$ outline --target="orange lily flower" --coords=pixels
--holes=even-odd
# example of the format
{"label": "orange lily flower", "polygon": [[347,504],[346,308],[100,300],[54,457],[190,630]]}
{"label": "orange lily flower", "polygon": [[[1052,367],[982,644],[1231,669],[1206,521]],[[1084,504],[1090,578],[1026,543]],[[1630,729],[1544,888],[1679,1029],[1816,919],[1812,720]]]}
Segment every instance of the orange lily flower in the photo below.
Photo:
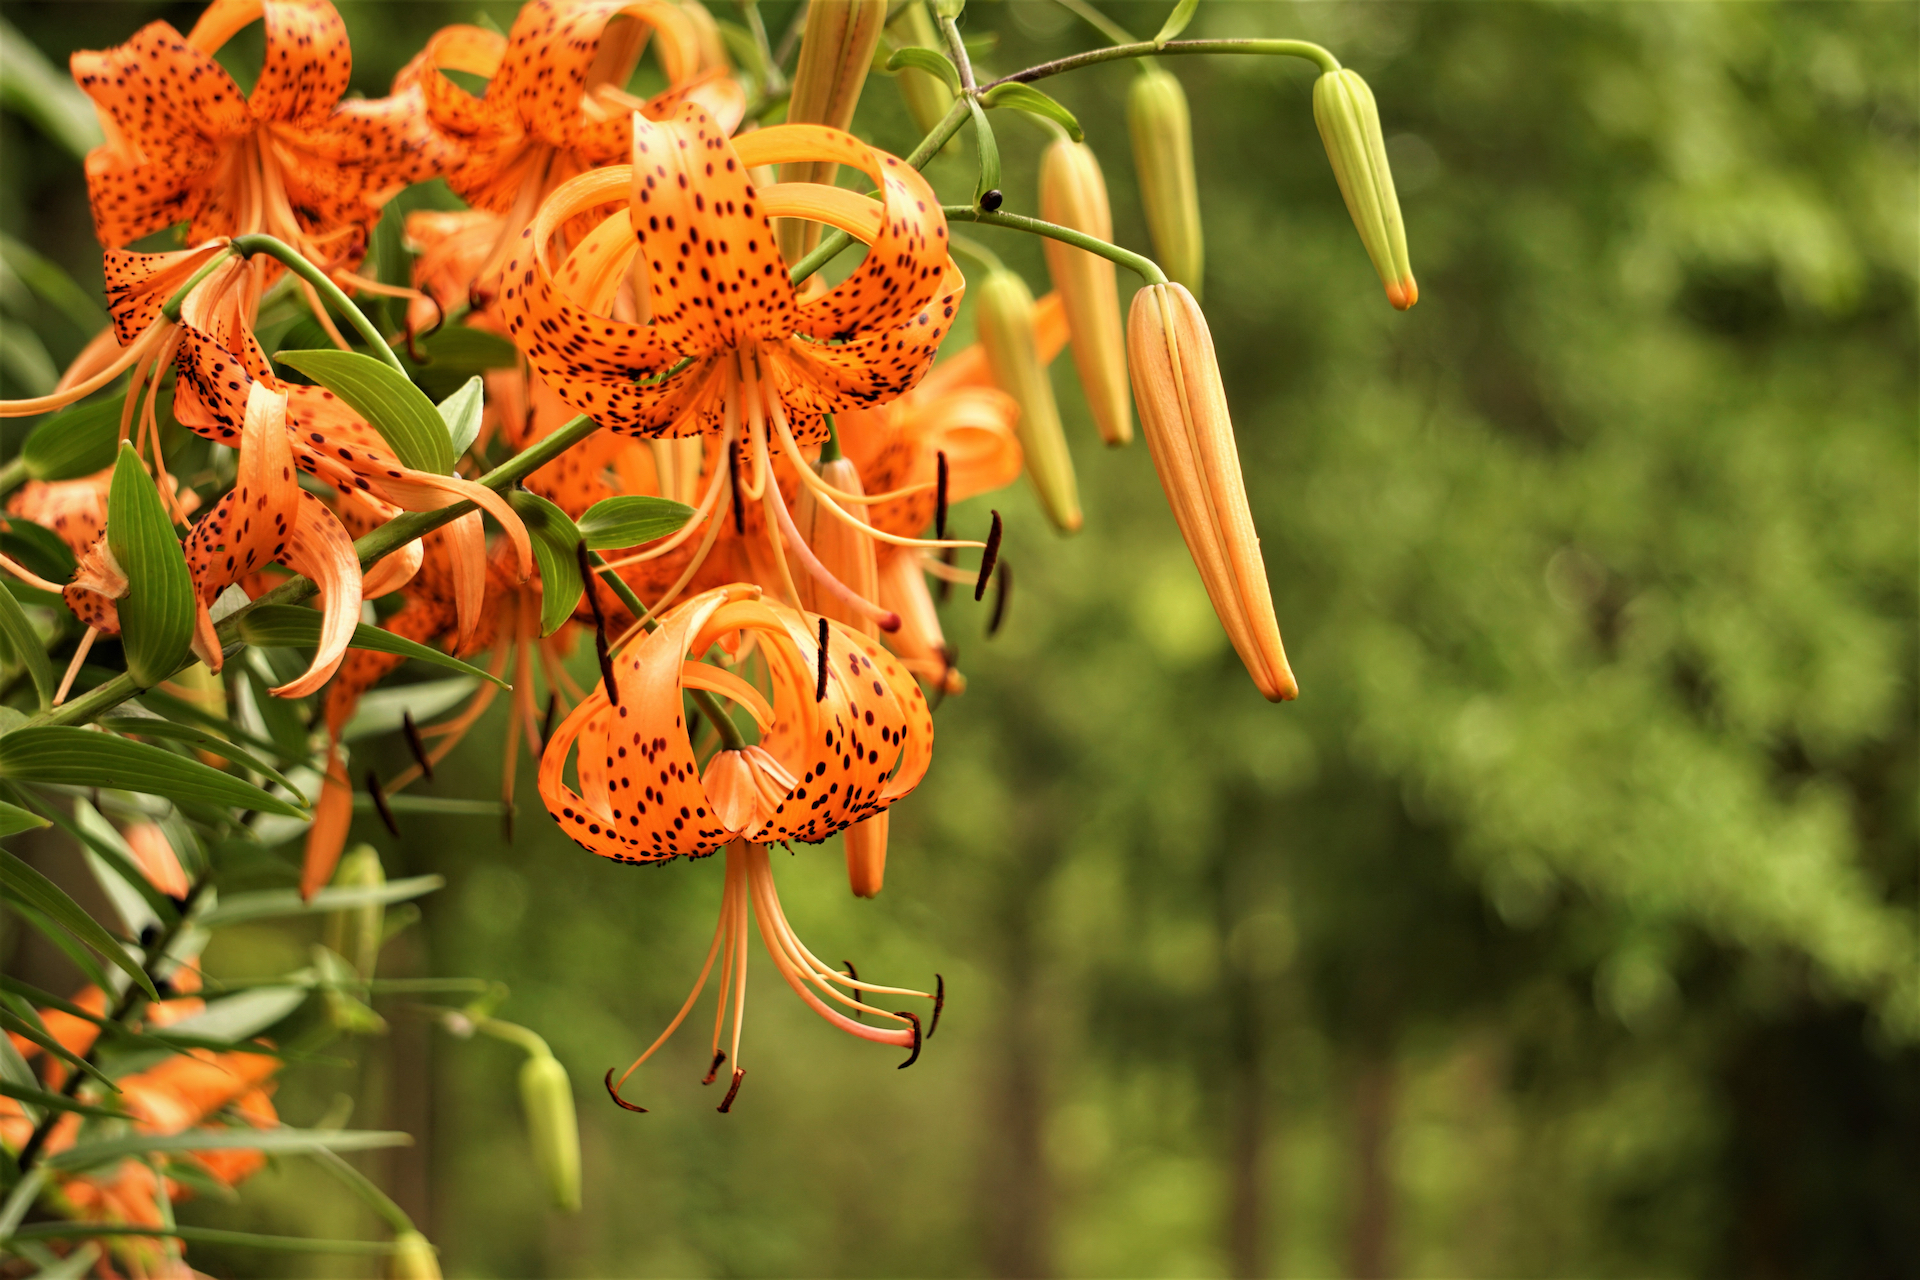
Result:
{"label": "orange lily flower", "polygon": [[[918,1051],[922,1035],[918,1015],[885,1013],[837,990],[936,997],[868,984],[823,965],[798,939],[779,908],[766,848],[769,843],[818,842],[848,825],[884,811],[918,785],[931,757],[932,721],[917,684],[877,643],[853,629],[761,599],[757,587],[737,585],[702,593],[667,613],[655,631],[613,659],[613,688],[597,686],[557,729],[542,758],[539,780],[542,799],[564,832],[587,850],[618,862],[645,863],[728,852],[720,921],[695,989],[665,1033],[627,1070],[627,1077],[678,1028],[703,988],[716,956],[724,954],[713,1070],[730,1055],[738,1088],[749,913],[757,917],[763,942],[783,978],[817,1014],[851,1035]],[[746,708],[761,732],[758,745],[716,751],[700,766],[683,712],[683,690],[705,689]],[[749,642],[764,664],[771,696],[730,670],[693,660],[716,646],[745,656]],[[822,995],[855,1012],[873,1012],[900,1025],[886,1028],[857,1022],[827,1004]],[[720,1030],[729,1001],[735,1010],[730,1050],[719,1051]],[[578,791],[565,780],[566,761],[578,743]]]}
{"label": "orange lily flower", "polygon": [[[345,25],[328,0],[213,0],[185,38],[166,22],[151,23],[115,49],[72,55],[74,80],[95,101],[107,140],[86,158],[97,236],[105,246],[120,246],[184,220],[192,241],[257,232],[272,233],[330,272],[355,266],[366,252],[372,226],[387,198],[408,184],[434,176],[445,165],[445,147],[427,123],[418,93],[403,90],[384,100],[342,100],[352,70]],[[264,24],[265,58],[253,92],[245,96],[213,56],[233,35],[258,18]]]}

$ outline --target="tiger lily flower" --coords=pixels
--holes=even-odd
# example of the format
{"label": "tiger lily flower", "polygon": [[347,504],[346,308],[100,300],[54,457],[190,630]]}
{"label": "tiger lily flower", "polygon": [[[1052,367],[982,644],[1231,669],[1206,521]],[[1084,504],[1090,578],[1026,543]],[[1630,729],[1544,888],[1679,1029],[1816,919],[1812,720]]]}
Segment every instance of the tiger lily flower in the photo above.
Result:
{"label": "tiger lily flower", "polygon": [[[874,641],[851,628],[762,599],[756,587],[736,585],[702,593],[666,613],[657,629],[613,658],[613,687],[597,686],[556,730],[542,758],[538,788],[561,830],[590,852],[623,863],[654,863],[727,851],[721,917],[695,989],[663,1035],[628,1068],[622,1082],[676,1030],[700,995],[716,957],[724,955],[712,1073],[730,1057],[738,1090],[749,915],[757,917],[763,942],[782,977],[817,1014],[853,1036],[919,1051],[919,1016],[884,1012],[840,992],[938,997],[873,985],[825,966],[799,940],[781,912],[766,851],[770,843],[816,842],[883,811],[918,785],[931,757],[932,725],[927,705],[912,677]],[[683,709],[683,692],[704,689],[746,709],[761,733],[757,745],[718,749],[701,765]],[[749,639],[765,665],[771,696],[723,666],[687,660],[716,646],[740,653]],[[827,1002],[896,1023],[888,1028],[855,1021]],[[730,1048],[720,1051],[720,1030],[729,1003],[734,1011]],[[564,776],[577,743],[577,791]],[[620,1101],[611,1070],[607,1088]]]}
{"label": "tiger lily flower", "polygon": [[[689,103],[668,123],[632,117],[634,165],[609,167],[569,180],[540,210],[506,273],[500,311],[533,372],[573,408],[621,434],[650,438],[706,434],[720,437],[724,457],[741,444],[742,466],[713,468],[697,514],[702,521],[734,500],[762,508],[770,561],[788,599],[797,601],[787,554],[842,599],[854,593],[828,576],[797,531],[780,485],[772,477],[776,452],[795,460],[826,436],[825,415],[887,403],[921,380],[951,322],[965,284],[947,252],[945,223],[935,196],[917,170],[844,134],[821,126],[782,125],[732,139],[697,105]],[[769,218],[804,217],[842,228],[871,246],[865,264],[842,284],[802,303],[795,293],[771,233]],[[828,159],[862,169],[883,193],[882,201],[805,182],[757,189],[748,172],[762,165]],[[920,546],[919,540],[878,531],[843,506],[882,503],[892,495],[853,495],[833,488],[802,463],[787,463],[828,515],[886,542]],[[605,217],[555,267],[553,241],[570,221],[623,196],[627,206]],[[624,323],[608,314],[612,299],[633,278],[644,278],[652,324]],[[885,624],[886,612],[863,598],[855,605]]]}
{"label": "tiger lily flower", "polygon": [[[106,141],[87,156],[86,170],[98,238],[106,247],[120,246],[185,220],[191,242],[256,232],[273,234],[344,280],[366,285],[346,273],[363,258],[383,203],[403,186],[434,176],[446,164],[445,146],[428,125],[418,93],[404,90],[382,100],[343,100],[352,70],[345,25],[329,0],[213,0],[185,38],[166,22],[151,23],[117,48],[72,55],[73,78],[96,104]],[[245,96],[213,56],[231,37],[257,19],[264,23],[265,57],[252,93]]]}
{"label": "tiger lily flower", "polygon": [[[433,229],[431,213],[410,216],[407,232],[451,231],[458,239],[445,256],[466,259],[465,277],[422,286],[445,308],[473,296],[482,302],[493,295],[503,254],[548,194],[566,179],[626,157],[630,112],[663,119],[688,101],[699,102],[729,133],[745,114],[746,94],[723,63],[712,65],[702,29],[685,8],[665,0],[533,0],[523,6],[507,36],[468,24],[442,28],[396,79],[396,93],[417,93],[431,127],[454,155],[446,174],[450,186],[473,210]],[[643,102],[623,89],[648,43],[652,44],[669,88]],[[487,78],[485,94],[475,96],[443,73],[451,70]]]}

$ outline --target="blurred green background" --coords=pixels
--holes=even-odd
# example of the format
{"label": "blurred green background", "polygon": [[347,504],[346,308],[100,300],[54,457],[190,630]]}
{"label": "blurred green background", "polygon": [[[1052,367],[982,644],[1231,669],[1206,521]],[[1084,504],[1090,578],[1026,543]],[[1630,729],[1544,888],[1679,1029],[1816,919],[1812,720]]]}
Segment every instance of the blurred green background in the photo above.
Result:
{"label": "blurred green background", "polygon": [[[948,982],[942,1030],[916,1067],[824,1028],[756,961],[740,1102],[716,1117],[700,1017],[627,1088],[652,1114],[616,1111],[597,1078],[650,1043],[697,972],[720,892],[719,861],[634,870],[591,859],[553,831],[522,763],[516,838],[483,819],[403,816],[403,840],[362,822],[393,875],[436,871],[451,882],[387,956],[386,972],[480,975],[512,987],[502,1015],[538,1029],[574,1075],[585,1142],[586,1210],[573,1218],[544,1210],[517,1109],[513,1050],[432,1030],[397,1000],[362,1069],[294,1069],[278,1097],[290,1123],[311,1124],[343,1089],[360,1094],[353,1123],[412,1130],[415,1148],[365,1159],[438,1244],[449,1276],[1569,1276],[1912,1277],[1920,1272],[1920,955],[1916,955],[1916,436],[1920,9],[1910,4],[1205,4],[1188,36],[1295,35],[1321,41],[1369,79],[1381,104],[1422,298],[1410,314],[1389,309],[1342,206],[1312,123],[1308,64],[1267,58],[1168,61],[1191,95],[1209,251],[1205,293],[1278,610],[1303,695],[1281,708],[1261,702],[1214,622],[1142,448],[1102,450],[1065,361],[1055,369],[1088,511],[1080,536],[1054,538],[1025,484],[959,514],[968,528],[999,507],[1019,587],[996,639],[963,591],[944,612],[972,688],[939,708],[933,773],[895,813],[887,891],[871,903],[847,895],[836,841],[778,866],[789,917],[816,952],[888,983]],[[19,114],[0,117],[0,227],[98,284],[79,165]],[[334,1186],[289,1163],[187,1220],[287,1233],[379,1234]],[[1121,107],[1132,70],[1119,63],[1052,80],[1106,165],[1120,242],[1146,249]],[[190,26],[195,5],[4,3],[0,15],[52,58],[117,42],[154,17]],[[376,95],[434,27],[513,5],[346,3],[359,88]],[[965,31],[998,38],[982,67],[1001,74],[1098,40],[1057,5],[974,0]],[[192,1248],[212,1275],[372,1275],[372,1263]],[[430,795],[496,795],[501,733],[477,732]],[[1032,211],[1039,130],[1000,118],[1009,210]],[[891,83],[871,79],[856,131],[899,152],[916,139]],[[257,974],[304,961],[296,943],[269,932],[214,961]],[[928,170],[949,200],[972,191],[964,142]],[[977,231],[1043,290],[1038,245]],[[15,308],[61,363],[84,338]],[[1144,36],[1168,4],[1106,6]],[[776,37],[793,6],[764,6]]]}

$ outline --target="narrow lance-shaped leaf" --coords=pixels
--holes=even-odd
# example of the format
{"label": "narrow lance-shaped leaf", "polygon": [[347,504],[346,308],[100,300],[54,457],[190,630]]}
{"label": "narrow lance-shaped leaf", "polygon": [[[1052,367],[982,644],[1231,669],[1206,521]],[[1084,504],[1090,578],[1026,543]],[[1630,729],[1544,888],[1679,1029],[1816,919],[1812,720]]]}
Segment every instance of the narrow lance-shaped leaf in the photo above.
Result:
{"label": "narrow lance-shaped leaf", "polygon": [[27,671],[35,687],[41,710],[47,708],[57,687],[51,664],[39,636],[11,591],[0,585],[0,639],[4,639],[4,646]]}
{"label": "narrow lance-shaped leaf", "polygon": [[97,1118],[114,1119],[135,1119],[130,1113],[80,1102],[61,1094],[0,1079],[0,1095],[40,1106]]}
{"label": "narrow lance-shaped leaf", "polygon": [[1199,0],[1180,0],[1153,39],[1155,45],[1163,45],[1177,37],[1191,21],[1197,9]]}
{"label": "narrow lance-shaped leaf", "polygon": [[46,827],[50,824],[48,820],[26,809],[0,801],[0,836],[14,835],[27,830]]}
{"label": "narrow lance-shaped leaf", "polygon": [[465,453],[477,437],[484,415],[483,380],[477,374],[436,406],[448,432],[455,458]]}
{"label": "narrow lance-shaped leaf", "polygon": [[383,885],[351,888],[322,888],[304,903],[294,889],[256,891],[228,896],[198,920],[203,927],[215,928],[275,917],[316,915],[357,907],[405,901],[444,887],[445,879],[435,874],[391,881]]}
{"label": "narrow lance-shaped leaf", "polygon": [[660,497],[639,495],[622,495],[601,500],[589,508],[577,523],[578,530],[592,551],[633,547],[668,535],[682,528],[695,512],[691,506]]}
{"label": "narrow lance-shaped leaf", "polygon": [[580,531],[564,511],[548,500],[530,492],[517,491],[509,495],[509,500],[526,525],[539,569],[542,587],[541,635],[550,635],[568,620],[580,601],[584,588],[576,549],[581,540]]}
{"label": "narrow lance-shaped leaf", "polygon": [[364,1150],[411,1145],[412,1137],[403,1131],[378,1131],[274,1129],[242,1128],[227,1130],[196,1129],[172,1134],[132,1134],[80,1144],[46,1158],[50,1166],[65,1170],[80,1169],[128,1156],[162,1152],[246,1149],[272,1154],[308,1152],[318,1150]]}
{"label": "narrow lance-shaped leaf", "polygon": [[[6,887],[8,894],[42,912],[79,940],[125,972],[152,998],[158,1000],[158,994],[141,965],[110,935],[52,881],[11,853],[0,849],[0,884]],[[2,747],[20,734],[33,731],[19,731],[0,741]]]}
{"label": "narrow lance-shaped leaf", "polygon": [[113,465],[118,451],[119,429],[125,399],[125,394],[72,406],[45,419],[34,428],[21,447],[21,456],[30,477],[47,481],[69,480],[93,474]]}
{"label": "narrow lance-shaped leaf", "polygon": [[[312,647],[318,643],[322,619],[318,612],[302,606],[258,606],[240,618],[239,637],[248,644],[263,647]],[[504,688],[508,684],[479,668],[439,651],[371,625],[359,624],[355,629],[350,647],[391,654],[435,664],[467,675],[485,678]]]}
{"label": "narrow lance-shaped leaf", "polygon": [[986,107],[1017,109],[1060,125],[1076,143],[1084,140],[1084,133],[1075,115],[1062,104],[1043,92],[1025,84],[1009,82],[997,86],[985,94],[983,100]]}
{"label": "narrow lance-shaped leaf", "polygon": [[116,604],[128,674],[142,687],[150,687],[170,677],[187,659],[195,621],[195,596],[184,553],[160,494],[132,446],[126,442],[117,458],[109,494],[108,546],[127,580],[127,594]]}
{"label": "narrow lance-shaped leaf", "polygon": [[332,350],[280,352],[275,359],[324,385],[375,428],[406,467],[438,476],[451,473],[455,457],[447,427],[432,401],[408,379],[378,359],[355,352]]}
{"label": "narrow lance-shaped leaf", "polygon": [[31,1041],[50,1054],[61,1059],[71,1066],[112,1087],[114,1083],[100,1069],[50,1035],[38,1021],[24,1017],[11,1008],[0,1004],[0,1028]]}
{"label": "narrow lance-shaped leaf", "polygon": [[179,724],[154,716],[115,715],[95,721],[101,727],[117,733],[149,737],[159,737],[189,742],[199,749],[231,761],[266,777],[298,795],[299,791],[281,773],[254,754],[205,729],[196,726]]}
{"label": "narrow lance-shaped leaf", "polygon": [[157,794],[173,800],[252,809],[302,818],[305,812],[240,779],[164,749],[63,725],[23,728],[0,738],[0,779],[85,787],[109,787]]}
{"label": "narrow lance-shaped leaf", "polygon": [[894,51],[888,59],[886,66],[889,71],[896,72],[906,69],[913,69],[932,74],[944,81],[952,92],[958,93],[961,87],[961,81],[957,70],[948,58],[934,49],[917,46],[905,46]]}

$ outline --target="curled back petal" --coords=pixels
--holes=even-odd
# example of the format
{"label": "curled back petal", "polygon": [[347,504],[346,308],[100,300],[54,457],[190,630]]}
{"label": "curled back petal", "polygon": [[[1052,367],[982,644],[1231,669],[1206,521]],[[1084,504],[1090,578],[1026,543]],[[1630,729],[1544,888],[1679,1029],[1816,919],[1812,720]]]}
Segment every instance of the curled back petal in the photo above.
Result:
{"label": "curled back petal", "polygon": [[298,698],[314,693],[333,676],[344,657],[359,620],[362,597],[362,577],[352,541],[331,511],[313,495],[300,491],[296,522],[282,558],[288,566],[319,585],[323,613],[320,637],[313,660],[302,676],[270,691],[279,697]]}
{"label": "curled back petal", "polygon": [[248,100],[255,120],[293,123],[325,115],[346,92],[351,77],[351,56],[344,22],[329,0],[214,0],[199,18],[186,41],[211,56],[237,32],[256,19],[264,20],[265,51],[261,71]]}

